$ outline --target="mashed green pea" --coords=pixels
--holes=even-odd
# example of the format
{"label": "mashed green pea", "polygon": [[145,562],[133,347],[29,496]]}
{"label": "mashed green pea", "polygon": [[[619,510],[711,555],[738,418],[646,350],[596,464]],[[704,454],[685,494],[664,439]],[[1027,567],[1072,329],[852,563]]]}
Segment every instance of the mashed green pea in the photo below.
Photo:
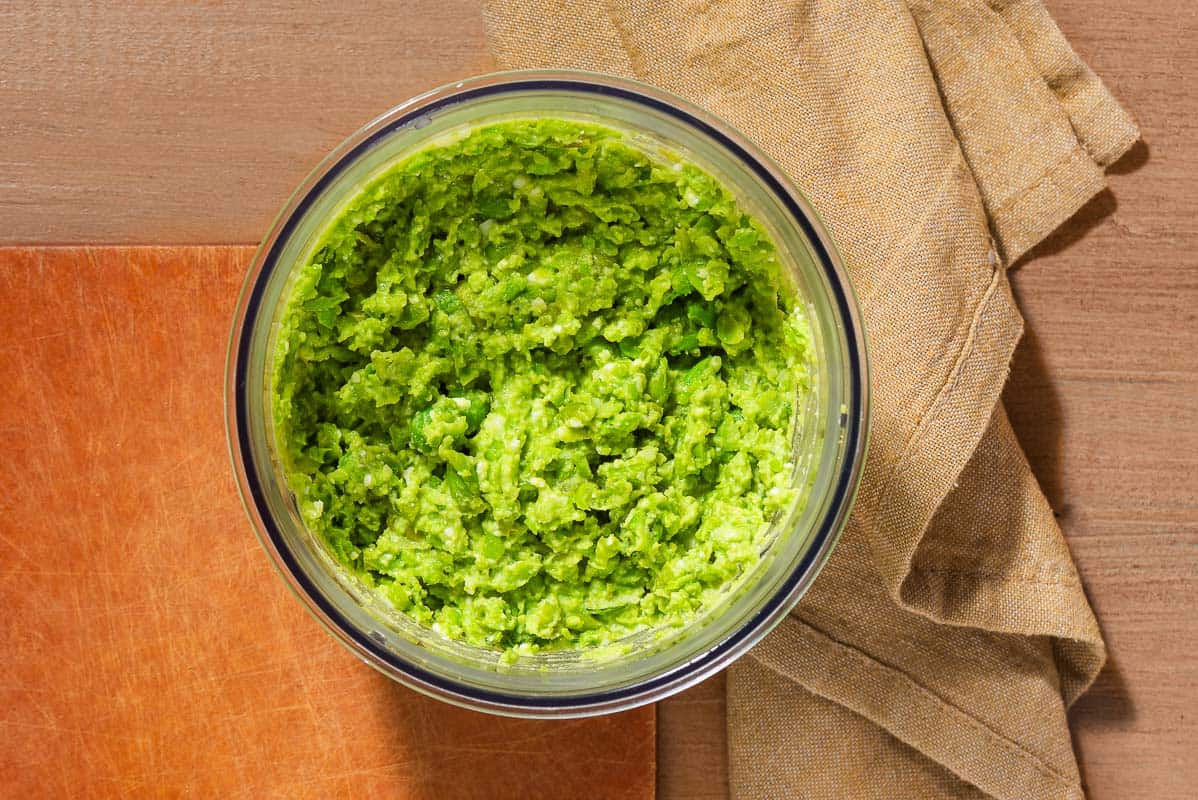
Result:
{"label": "mashed green pea", "polygon": [[402,612],[451,638],[514,654],[604,645],[643,628],[682,625],[725,595],[759,557],[770,518],[794,499],[790,442],[809,383],[812,353],[806,324],[781,279],[773,243],[720,183],[704,172],[669,155],[648,155],[615,130],[541,118],[493,124],[414,155],[369,184],[336,219],[294,282],[281,320],[273,369],[273,418],[286,476],[305,522],[345,566]]}

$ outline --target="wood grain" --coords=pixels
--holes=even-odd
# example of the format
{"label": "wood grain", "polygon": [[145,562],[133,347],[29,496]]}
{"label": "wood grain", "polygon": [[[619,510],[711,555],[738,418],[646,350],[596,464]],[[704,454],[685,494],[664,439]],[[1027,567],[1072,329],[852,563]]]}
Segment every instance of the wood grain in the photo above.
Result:
{"label": "wood grain", "polygon": [[0,3],[0,243],[247,243],[257,241],[292,190],[329,150],[367,121],[408,98],[454,80],[491,69],[477,1],[458,0],[412,3],[337,3],[140,3],[69,2]]}
{"label": "wood grain", "polygon": [[[1013,422],[1061,519],[1111,647],[1111,665],[1071,715],[1085,782],[1093,799],[1188,797],[1198,783],[1198,658],[1198,440],[1198,256],[1198,102],[1197,5],[1175,0],[1046,0],[1066,36],[1140,120],[1146,144],[1117,167],[1110,192],[1099,197],[1017,270],[1013,278],[1029,325],[1005,396]],[[291,189],[326,150],[375,113],[418,91],[489,67],[474,0],[443,0],[345,13],[329,4],[306,7],[301,15],[279,1],[240,7],[111,8],[94,4],[7,5],[0,14],[0,241],[252,242]],[[658,730],[660,797],[711,798],[727,796],[721,682],[718,678],[662,705]]]}
{"label": "wood grain", "polygon": [[[1080,250],[1089,256],[1082,264],[1065,252],[1042,256],[1017,273],[1015,285],[1031,331],[1018,350],[1005,396],[1012,421],[1065,531],[1110,649],[1110,662],[1093,689],[1071,711],[1071,725],[1090,798],[1184,797],[1198,784],[1198,723],[1192,712],[1198,699],[1198,627],[1198,383],[1195,260],[1140,234],[1127,234],[1127,215],[1115,211],[1113,220],[1092,231]],[[1129,256],[1131,261],[1146,267],[1140,275],[1129,275]],[[1121,181],[1115,181],[1115,193],[1124,202]]]}
{"label": "wood grain", "polygon": [[1110,648],[1110,665],[1070,714],[1083,778],[1092,800],[1193,796],[1198,780],[1198,602],[1198,194],[1193,185],[1198,172],[1198,59],[1190,44],[1198,33],[1198,7],[1168,2],[1127,4],[1053,0],[1049,4],[1070,41],[1139,119],[1144,142],[1113,170],[1109,189],[1046,243],[1013,276],[1028,332],[1016,356],[1005,397],[1013,423],[1066,534]]}
{"label": "wood grain", "polygon": [[254,539],[236,493],[224,445],[222,378],[228,324],[250,254],[248,247],[0,250],[0,453],[0,712],[0,797],[285,797],[520,798],[605,797],[648,800],[654,793],[654,709],[580,721],[512,720],[466,711],[417,695],[377,673],[336,643],[288,592]]}
{"label": "wood grain", "polygon": [[657,793],[659,800],[721,800],[728,797],[728,755],[725,722],[726,699],[724,674],[720,673],[704,682],[657,705],[657,752],[658,756]]}

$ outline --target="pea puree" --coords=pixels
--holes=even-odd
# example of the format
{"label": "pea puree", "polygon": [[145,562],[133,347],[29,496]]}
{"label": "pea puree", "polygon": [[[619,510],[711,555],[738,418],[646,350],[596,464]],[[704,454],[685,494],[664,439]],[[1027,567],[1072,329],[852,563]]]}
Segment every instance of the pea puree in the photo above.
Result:
{"label": "pea puree", "polygon": [[559,119],[498,122],[421,151],[368,184],[337,217],[294,280],[280,324],[273,368],[273,422],[286,478],[305,522],[343,565],[403,613],[450,638],[502,651],[509,657],[541,650],[602,646],[644,628],[682,625],[724,596],[759,557],[771,516],[793,502],[791,444],[797,401],[812,390],[809,329],[782,279],[773,242],[715,178],[669,154],[648,154],[618,131]]}

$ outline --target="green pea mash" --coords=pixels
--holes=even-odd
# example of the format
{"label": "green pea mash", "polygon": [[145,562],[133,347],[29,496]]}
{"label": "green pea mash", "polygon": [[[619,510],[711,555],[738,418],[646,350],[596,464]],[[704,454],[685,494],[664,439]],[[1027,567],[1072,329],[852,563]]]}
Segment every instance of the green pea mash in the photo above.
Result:
{"label": "green pea mash", "polygon": [[409,617],[453,639],[502,651],[509,657],[543,650],[600,646],[649,627],[683,625],[724,596],[760,557],[769,520],[793,500],[791,445],[797,400],[812,390],[809,329],[780,275],[774,244],[715,178],[669,154],[650,155],[616,130],[562,120],[539,119],[494,123],[416,153],[366,186],[337,217],[295,279],[279,327],[273,370],[273,422],[285,473],[304,521],[346,568]]}

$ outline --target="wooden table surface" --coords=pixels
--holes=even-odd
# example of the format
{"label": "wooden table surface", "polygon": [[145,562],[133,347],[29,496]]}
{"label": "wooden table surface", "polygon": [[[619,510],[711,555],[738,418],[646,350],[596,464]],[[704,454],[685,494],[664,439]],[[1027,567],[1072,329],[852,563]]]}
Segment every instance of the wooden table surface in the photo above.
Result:
{"label": "wooden table surface", "polygon": [[[1031,461],[1063,525],[1111,648],[1111,664],[1071,714],[1084,780],[1092,798],[1191,797],[1198,782],[1198,356],[1198,57],[1190,44],[1198,37],[1198,6],[1188,0],[1048,0],[1067,38],[1141,121],[1145,142],[1113,169],[1110,188],[1020,265],[1013,278],[1029,330],[1015,358],[1005,401]],[[112,7],[94,3],[5,4],[0,20],[0,243],[251,243],[259,237],[288,193],[323,154],[362,122],[416,92],[490,68],[480,15],[474,0],[424,0],[400,9],[385,3],[348,12],[339,4],[172,5]],[[726,796],[722,682],[719,678],[659,706],[659,795],[672,799]]]}

